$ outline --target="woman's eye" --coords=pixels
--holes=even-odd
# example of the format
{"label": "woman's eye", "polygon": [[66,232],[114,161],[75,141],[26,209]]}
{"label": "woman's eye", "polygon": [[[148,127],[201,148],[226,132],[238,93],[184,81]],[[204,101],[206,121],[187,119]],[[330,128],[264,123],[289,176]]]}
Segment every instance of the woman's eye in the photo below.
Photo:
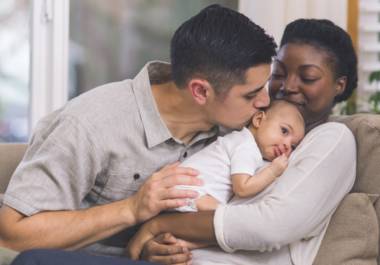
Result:
{"label": "woman's eye", "polygon": [[301,78],[302,82],[309,84],[314,82],[318,80],[320,78]]}

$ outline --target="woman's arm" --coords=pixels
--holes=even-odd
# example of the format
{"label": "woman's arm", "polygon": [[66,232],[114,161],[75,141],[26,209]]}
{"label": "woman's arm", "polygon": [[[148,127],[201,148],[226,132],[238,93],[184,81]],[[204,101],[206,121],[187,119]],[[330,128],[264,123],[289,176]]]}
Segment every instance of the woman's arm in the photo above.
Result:
{"label": "woman's arm", "polygon": [[[319,235],[332,213],[346,193],[351,189],[355,178],[356,168],[356,151],[355,140],[348,128],[341,124],[333,123],[328,123],[315,128],[309,132],[292,156],[288,167],[276,184],[273,190],[259,202],[248,204],[219,206],[215,213],[211,212],[202,212],[187,214],[176,214],[164,217],[159,217],[158,226],[153,228],[153,234],[157,232],[173,232],[174,235],[187,240],[201,241],[215,243],[215,236],[219,245],[226,251],[232,252],[237,249],[252,250],[268,250],[309,237]],[[143,243],[133,251],[141,249]]]}
{"label": "woman's arm", "polygon": [[214,231],[213,224],[214,211],[202,211],[204,212],[188,213],[177,213],[158,216],[144,224],[136,235],[129,242],[127,251],[130,257],[134,259],[138,259],[145,244],[147,242],[156,236],[163,233],[168,232],[175,236],[184,240],[199,243],[206,244],[210,246],[217,244]]}
{"label": "woman's arm", "polygon": [[244,250],[255,250],[268,251],[307,238],[318,236],[326,226],[329,218],[341,200],[350,190],[354,182],[356,171],[356,146],[354,137],[346,126],[336,123],[327,123],[317,127],[308,133],[291,158],[288,167],[271,191],[258,202],[235,205],[231,204],[217,208],[214,219],[214,227],[218,243],[225,251],[232,252],[239,249]]}

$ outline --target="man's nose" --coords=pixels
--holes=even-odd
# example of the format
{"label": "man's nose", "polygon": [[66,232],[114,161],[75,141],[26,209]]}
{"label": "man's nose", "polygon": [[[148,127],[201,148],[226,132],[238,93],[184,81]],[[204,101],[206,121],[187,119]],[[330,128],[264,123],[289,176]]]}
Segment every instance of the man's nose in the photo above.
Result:
{"label": "man's nose", "polygon": [[264,108],[268,106],[270,102],[270,99],[267,87],[265,87],[257,94],[253,104],[253,107],[257,109]]}

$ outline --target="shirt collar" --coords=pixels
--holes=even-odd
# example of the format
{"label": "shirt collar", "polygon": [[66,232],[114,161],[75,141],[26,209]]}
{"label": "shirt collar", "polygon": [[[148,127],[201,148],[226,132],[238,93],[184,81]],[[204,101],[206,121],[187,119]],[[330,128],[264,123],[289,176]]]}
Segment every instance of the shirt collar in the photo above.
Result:
{"label": "shirt collar", "polygon": [[[148,148],[151,148],[160,144],[170,139],[174,139],[178,144],[180,142],[173,137],[160,115],[155,101],[152,92],[150,78],[149,66],[158,63],[169,65],[167,62],[157,61],[151,61],[146,64],[133,80],[133,89],[144,129]],[[190,145],[202,140],[214,137],[219,133],[219,128],[216,126],[207,132],[202,132],[196,135],[189,144]]]}
{"label": "shirt collar", "polygon": [[150,82],[149,78],[148,67],[153,63],[157,63],[157,61],[152,62],[148,62],[137,75],[133,80],[133,89],[136,99],[137,104],[143,125],[145,132],[148,148],[151,148],[155,146],[164,142],[172,137],[171,133],[162,119],[160,115],[153,96]]}

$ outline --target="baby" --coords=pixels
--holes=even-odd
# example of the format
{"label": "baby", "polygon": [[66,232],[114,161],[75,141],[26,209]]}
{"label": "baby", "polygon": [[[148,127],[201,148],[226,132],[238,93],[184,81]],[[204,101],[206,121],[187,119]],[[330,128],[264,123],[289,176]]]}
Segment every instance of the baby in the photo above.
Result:
{"label": "baby", "polygon": [[[264,111],[257,112],[253,117],[249,126],[239,131],[235,131],[217,139],[216,141],[184,161],[181,166],[196,168],[205,185],[199,187],[191,186],[177,186],[177,188],[196,190],[199,194],[198,198],[189,202],[189,205],[177,208],[176,210],[185,212],[203,210],[214,210],[219,203],[226,204],[234,194],[240,197],[248,197],[253,196],[261,192],[283,173],[287,166],[289,155],[304,137],[305,131],[304,121],[302,116],[295,105],[282,100],[276,100]],[[255,171],[264,165],[264,160],[273,161],[257,172]]]}

